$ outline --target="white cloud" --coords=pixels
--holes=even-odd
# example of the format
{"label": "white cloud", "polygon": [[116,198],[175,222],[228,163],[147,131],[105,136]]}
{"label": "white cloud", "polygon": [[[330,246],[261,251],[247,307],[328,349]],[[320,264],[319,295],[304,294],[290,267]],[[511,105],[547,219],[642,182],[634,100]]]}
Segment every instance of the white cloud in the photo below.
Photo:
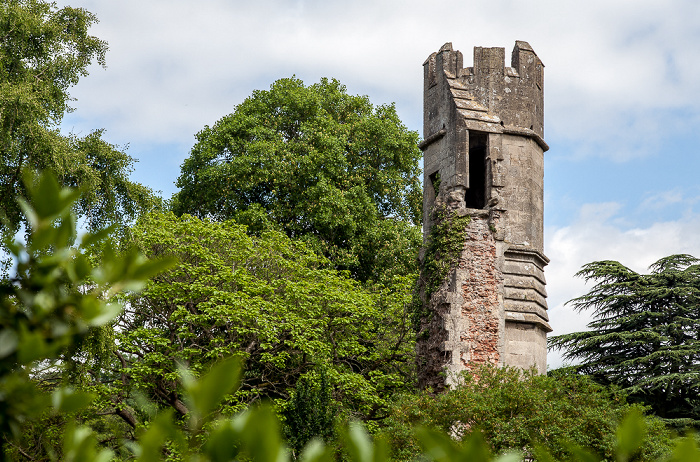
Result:
{"label": "white cloud", "polygon": [[[563,303],[587,292],[587,287],[583,280],[573,276],[586,263],[603,260],[615,260],[638,272],[646,272],[649,265],[661,258],[672,254],[687,253],[700,258],[700,214],[690,214],[677,220],[652,222],[654,216],[649,214],[649,226],[629,228],[619,224],[624,211],[618,203],[583,204],[576,220],[568,226],[546,230],[546,255],[552,260],[546,270],[550,323],[554,329],[552,336],[582,330],[591,318],[585,313],[578,313]],[[549,352],[549,365],[556,366],[561,364],[561,355],[556,352]]]}
{"label": "white cloud", "polygon": [[656,194],[648,195],[639,205],[638,209],[642,211],[649,212],[657,211],[664,208],[675,205],[680,204],[684,202],[684,197],[682,191],[678,189],[668,191],[664,191]]}
{"label": "white cloud", "polygon": [[[661,134],[687,129],[687,119],[698,119],[700,62],[695,45],[700,37],[696,19],[700,14],[700,3],[681,0],[660,3],[652,0],[608,2],[601,0],[574,3],[546,0],[531,2],[503,1],[390,1],[360,0],[355,2],[264,0],[255,2],[159,0],[110,2],[87,0],[79,2],[102,20],[93,33],[110,41],[109,71],[92,73],[75,91],[83,118],[101,123],[126,141],[190,141],[193,133],[231,111],[254,88],[267,88],[273,79],[293,74],[313,81],[323,76],[340,78],[354,92],[379,96],[384,102],[397,101],[403,117],[415,129],[420,128],[422,60],[448,40],[465,53],[465,65],[470,65],[473,46],[504,46],[508,55],[515,39],[528,40],[547,65],[547,131],[556,139],[577,141],[579,155],[614,155],[623,160],[650,152]],[[682,118],[668,112],[681,108],[687,110]]]}

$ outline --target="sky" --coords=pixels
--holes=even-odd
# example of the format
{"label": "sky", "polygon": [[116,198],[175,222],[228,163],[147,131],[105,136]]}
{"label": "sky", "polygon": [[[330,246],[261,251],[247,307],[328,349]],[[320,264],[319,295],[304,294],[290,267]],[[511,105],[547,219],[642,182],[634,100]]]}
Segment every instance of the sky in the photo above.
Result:
{"label": "sky", "polygon": [[[106,70],[95,65],[72,91],[74,111],[64,118],[62,130],[82,135],[104,127],[106,139],[137,159],[132,179],[162,192],[166,198],[177,190],[174,183],[199,131],[229,113],[256,89],[266,90],[275,79],[294,76],[311,85],[323,77],[340,79],[350,94],[367,95],[374,104],[394,104],[405,126],[422,134],[422,62],[446,42],[464,53],[464,66],[471,66],[473,46],[504,47],[508,58],[516,40],[528,41],[545,64],[545,139],[551,148],[545,155],[545,252],[551,261],[546,270],[550,322],[556,335],[585,329],[588,314],[574,312],[565,302],[586,292],[588,286],[574,276],[583,264],[598,260],[616,260],[639,272],[661,257],[677,253],[700,254],[700,155],[700,3],[695,0],[588,0],[580,3],[557,0],[357,0],[353,2],[332,0],[119,0],[61,0],[56,4],[87,8],[100,19],[90,32],[110,43]],[[549,352],[549,367],[562,365],[561,353]]]}

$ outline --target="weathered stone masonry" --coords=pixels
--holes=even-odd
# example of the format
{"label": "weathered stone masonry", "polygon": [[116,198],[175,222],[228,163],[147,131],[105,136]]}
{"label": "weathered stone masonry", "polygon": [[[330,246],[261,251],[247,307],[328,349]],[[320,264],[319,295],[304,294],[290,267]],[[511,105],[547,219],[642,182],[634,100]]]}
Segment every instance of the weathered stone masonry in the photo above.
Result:
{"label": "weathered stone masonry", "polygon": [[543,139],[544,66],[528,43],[517,41],[509,68],[505,66],[504,48],[474,48],[474,67],[463,68],[463,56],[448,43],[424,62],[424,140],[420,147],[424,152],[424,242],[428,242],[438,209],[449,217],[469,216],[464,245],[443,284],[427,300],[423,289],[424,306],[417,346],[421,384],[440,390],[451,383],[459,372],[470,369],[474,364],[488,363],[528,368],[534,365],[540,373],[546,372],[546,333],[552,331],[548,323],[544,269],[548,261],[543,252],[543,154],[549,148]]}

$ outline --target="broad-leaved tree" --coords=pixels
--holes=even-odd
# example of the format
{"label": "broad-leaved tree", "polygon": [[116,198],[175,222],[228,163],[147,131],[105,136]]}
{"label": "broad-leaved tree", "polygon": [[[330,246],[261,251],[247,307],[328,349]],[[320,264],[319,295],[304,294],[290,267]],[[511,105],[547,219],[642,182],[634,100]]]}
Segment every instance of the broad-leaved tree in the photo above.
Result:
{"label": "broad-leaved tree", "polygon": [[177,184],[181,189],[174,198],[174,212],[221,220],[233,218],[253,229],[279,229],[292,238],[300,238],[331,259],[336,268],[349,270],[359,280],[378,280],[388,274],[407,274],[416,270],[416,258],[421,239],[419,224],[422,198],[420,179],[418,133],[406,129],[399,119],[393,105],[373,106],[366,96],[351,96],[337,80],[322,79],[318,84],[306,86],[299,79],[289,78],[275,81],[268,91],[257,91],[212,127],[205,127],[197,136],[197,142],[183,165]]}
{"label": "broad-leaved tree", "polygon": [[134,160],[115,146],[102,139],[103,130],[97,130],[85,136],[65,135],[58,130],[63,116],[71,110],[69,91],[87,71],[92,62],[96,62],[104,66],[107,43],[87,33],[90,27],[98,19],[84,9],[68,7],[59,8],[53,3],[41,0],[8,0],[0,3],[0,215],[6,219],[0,222],[0,232],[12,234],[27,222],[15,200],[16,195],[28,197],[21,175],[22,170],[51,170],[63,186],[83,187],[83,193],[75,207],[93,229],[125,219],[132,219],[140,212],[153,206],[157,200],[150,189],[128,179]]}
{"label": "broad-leaved tree", "polygon": [[187,415],[188,408],[181,398],[182,389],[178,385],[176,363],[185,363],[195,374],[204,371],[213,361],[230,356],[244,357],[246,370],[236,396],[229,399],[228,408],[239,409],[261,399],[277,400],[283,408],[302,376],[313,383],[324,377],[338,411],[359,417],[381,417],[386,412],[387,400],[395,391],[409,388],[414,364],[413,343],[405,313],[405,305],[410,297],[411,277],[401,278],[391,290],[369,291],[352,279],[332,269],[302,242],[292,240],[279,231],[267,231],[251,237],[245,227],[231,221],[213,222],[188,215],[150,214],[131,229],[133,241],[150,259],[172,256],[179,260],[179,265],[151,279],[143,291],[129,296],[117,325],[116,355],[119,359],[113,381],[125,398],[133,391],[145,392],[153,401]]}

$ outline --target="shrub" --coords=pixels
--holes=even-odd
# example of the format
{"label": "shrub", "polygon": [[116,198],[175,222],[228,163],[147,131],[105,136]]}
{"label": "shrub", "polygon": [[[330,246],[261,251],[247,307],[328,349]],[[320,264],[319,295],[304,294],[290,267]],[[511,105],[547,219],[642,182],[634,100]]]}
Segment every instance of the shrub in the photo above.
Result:
{"label": "shrub", "polygon": [[[517,369],[485,366],[470,374],[464,374],[460,385],[443,394],[435,396],[428,391],[413,395],[405,395],[395,402],[383,432],[391,443],[393,459],[410,460],[421,453],[418,441],[411,428],[418,425],[449,433],[458,440],[463,440],[479,430],[493,451],[500,452],[510,449],[522,450],[532,455],[536,445],[540,445],[558,460],[571,458],[571,446],[586,447],[610,460],[614,458],[616,443],[615,429],[625,415],[631,412],[643,412],[645,407],[627,404],[625,394],[619,390],[602,387],[586,377],[554,372],[549,376],[537,375],[533,371],[523,372]],[[659,419],[647,416],[645,420],[649,433],[640,450],[642,460],[651,460],[669,452],[672,445],[671,434]]]}

